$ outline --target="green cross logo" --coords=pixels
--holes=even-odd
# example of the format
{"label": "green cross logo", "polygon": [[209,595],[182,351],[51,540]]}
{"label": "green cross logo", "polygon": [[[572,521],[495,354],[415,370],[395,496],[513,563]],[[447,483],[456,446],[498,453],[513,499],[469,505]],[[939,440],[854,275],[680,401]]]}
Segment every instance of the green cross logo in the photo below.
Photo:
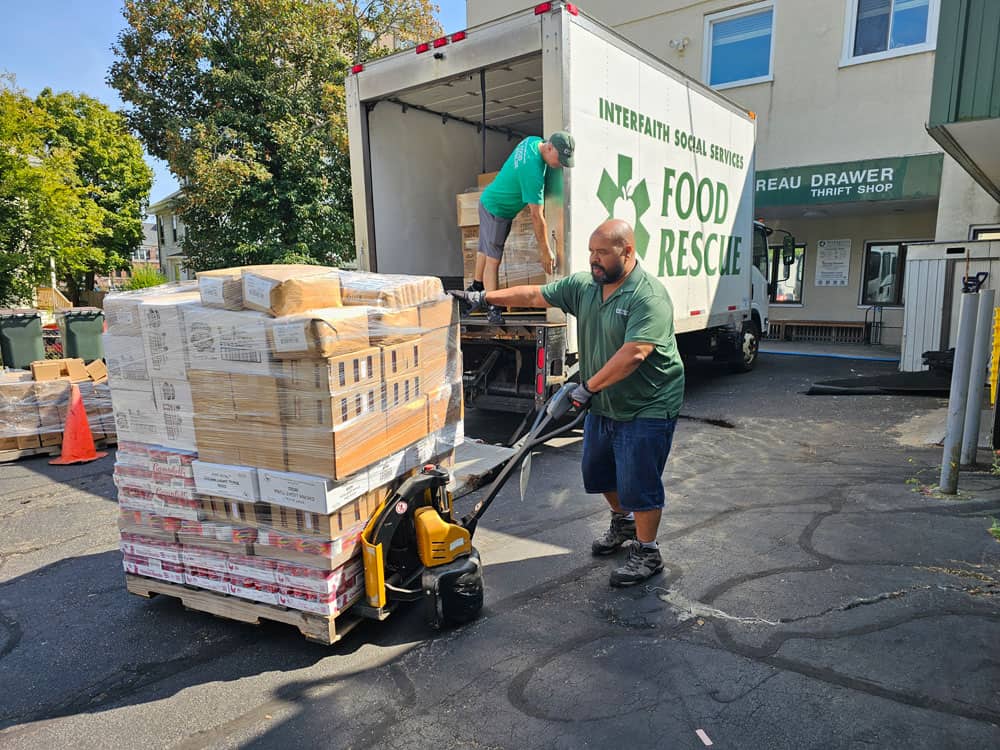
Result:
{"label": "green cross logo", "polygon": [[[632,174],[632,158],[619,153],[618,160],[617,180],[613,179],[605,168],[603,171],[597,192],[597,196],[608,213],[608,218],[623,218],[632,222],[634,228],[636,251],[640,258],[644,259],[651,236],[642,223],[641,218],[651,205],[645,179],[640,180],[637,184],[631,186]],[[616,216],[615,208],[620,200],[631,202],[634,209],[634,218],[629,216]]]}

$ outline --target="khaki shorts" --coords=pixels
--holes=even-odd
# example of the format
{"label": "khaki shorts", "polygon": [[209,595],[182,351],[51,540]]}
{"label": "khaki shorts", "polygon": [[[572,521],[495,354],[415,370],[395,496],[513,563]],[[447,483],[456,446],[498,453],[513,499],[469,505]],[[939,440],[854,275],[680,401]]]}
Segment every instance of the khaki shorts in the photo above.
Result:
{"label": "khaki shorts", "polygon": [[498,261],[502,259],[504,249],[504,245],[512,227],[512,220],[498,217],[490,213],[480,201],[478,205],[479,225],[479,237],[478,252]]}

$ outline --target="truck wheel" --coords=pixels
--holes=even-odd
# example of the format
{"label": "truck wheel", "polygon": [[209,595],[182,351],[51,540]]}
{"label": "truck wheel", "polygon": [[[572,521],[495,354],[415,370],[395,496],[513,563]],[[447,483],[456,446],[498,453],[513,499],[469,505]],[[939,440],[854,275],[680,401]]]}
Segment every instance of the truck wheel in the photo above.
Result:
{"label": "truck wheel", "polygon": [[739,348],[732,364],[732,369],[736,372],[750,372],[755,366],[758,358],[761,333],[757,323],[751,319],[743,323],[742,334],[738,342]]}

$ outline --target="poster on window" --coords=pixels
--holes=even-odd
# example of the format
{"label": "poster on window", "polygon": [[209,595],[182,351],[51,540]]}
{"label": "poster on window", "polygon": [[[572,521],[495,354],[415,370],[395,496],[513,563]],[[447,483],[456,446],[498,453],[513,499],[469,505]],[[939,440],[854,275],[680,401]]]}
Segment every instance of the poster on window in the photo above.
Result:
{"label": "poster on window", "polygon": [[815,285],[819,287],[848,287],[850,266],[851,244],[851,239],[836,239],[834,240],[820,240],[817,244],[817,255]]}

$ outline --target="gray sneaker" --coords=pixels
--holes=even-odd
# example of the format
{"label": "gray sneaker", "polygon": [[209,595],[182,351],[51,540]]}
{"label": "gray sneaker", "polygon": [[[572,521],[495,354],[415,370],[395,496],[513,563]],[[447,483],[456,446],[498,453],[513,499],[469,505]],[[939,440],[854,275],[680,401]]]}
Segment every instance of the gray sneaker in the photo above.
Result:
{"label": "gray sneaker", "polygon": [[612,571],[610,575],[610,585],[614,587],[624,587],[634,585],[646,580],[662,570],[664,566],[659,549],[647,549],[638,543],[630,545],[628,556],[624,565]]}
{"label": "gray sneaker", "polygon": [[492,325],[504,325],[505,321],[502,314],[502,308],[495,305],[489,305],[487,309],[487,322]]}
{"label": "gray sneaker", "polygon": [[627,519],[625,514],[612,513],[611,523],[609,528],[602,537],[594,541],[592,545],[592,554],[596,556],[603,556],[611,554],[618,550],[623,543],[636,539],[636,529],[634,519]]}

